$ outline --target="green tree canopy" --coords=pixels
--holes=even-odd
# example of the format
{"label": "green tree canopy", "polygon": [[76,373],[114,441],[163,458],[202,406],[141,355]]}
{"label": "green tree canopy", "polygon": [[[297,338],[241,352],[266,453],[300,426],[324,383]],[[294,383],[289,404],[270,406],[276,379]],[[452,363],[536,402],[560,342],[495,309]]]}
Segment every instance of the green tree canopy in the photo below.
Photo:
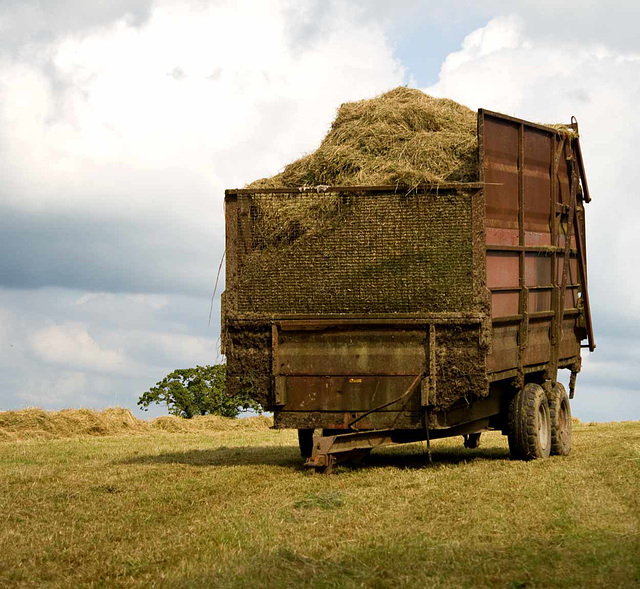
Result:
{"label": "green tree canopy", "polygon": [[147,410],[151,403],[166,404],[169,414],[190,418],[196,415],[204,415],[211,414],[229,417],[236,417],[243,410],[251,409],[261,412],[261,406],[246,394],[229,397],[225,392],[225,383],[226,369],[225,365],[215,365],[175,370],[139,397],[138,404],[142,410]]}

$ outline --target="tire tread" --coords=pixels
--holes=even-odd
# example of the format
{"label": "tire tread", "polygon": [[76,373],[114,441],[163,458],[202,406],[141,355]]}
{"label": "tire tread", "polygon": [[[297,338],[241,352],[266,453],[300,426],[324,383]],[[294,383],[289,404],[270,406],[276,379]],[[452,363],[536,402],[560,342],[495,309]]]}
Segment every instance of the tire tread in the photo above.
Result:
{"label": "tire tread", "polygon": [[537,458],[546,458],[549,454],[550,446],[545,450],[539,445],[536,417],[539,405],[548,403],[545,393],[540,385],[533,383],[527,383],[511,400],[508,411],[508,440],[511,457],[515,459],[530,460]]}
{"label": "tire tread", "polygon": [[[567,456],[571,450],[571,440],[572,434],[571,429],[571,413],[569,399],[564,386],[560,383],[556,383],[555,386],[551,386],[547,388],[547,394],[549,405],[551,428],[551,455]],[[561,408],[563,401],[566,403],[568,431],[568,435],[564,438],[562,437],[560,424],[561,414]]]}

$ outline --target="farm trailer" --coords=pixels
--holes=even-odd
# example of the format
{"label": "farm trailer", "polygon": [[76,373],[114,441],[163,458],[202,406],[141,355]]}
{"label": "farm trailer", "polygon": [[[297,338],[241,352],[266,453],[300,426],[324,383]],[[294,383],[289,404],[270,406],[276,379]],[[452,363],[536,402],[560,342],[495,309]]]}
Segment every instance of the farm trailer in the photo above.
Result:
{"label": "farm trailer", "polygon": [[[477,447],[481,431],[496,429],[507,435],[512,457],[529,459],[569,453],[571,442],[570,402],[581,363],[581,348],[595,349],[587,286],[584,204],[590,201],[575,119],[566,132],[481,109],[478,113],[478,182],[429,184],[411,188],[392,186],[348,186],[226,190],[226,290],[223,295],[222,344],[227,360],[228,394],[246,390],[274,415],[274,428],[298,428],[301,453],[319,471],[383,445],[461,435],[468,447]],[[557,379],[558,368],[571,370],[569,396]]]}

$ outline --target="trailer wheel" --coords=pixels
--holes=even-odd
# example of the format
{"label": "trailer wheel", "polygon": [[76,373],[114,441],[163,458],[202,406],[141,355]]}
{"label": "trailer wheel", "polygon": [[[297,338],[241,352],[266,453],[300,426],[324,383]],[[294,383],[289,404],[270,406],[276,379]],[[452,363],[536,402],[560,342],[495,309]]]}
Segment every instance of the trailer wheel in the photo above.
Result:
{"label": "trailer wheel", "polygon": [[531,460],[532,459],[549,457],[551,448],[551,426],[549,405],[545,391],[540,385],[529,383],[522,388],[511,400],[508,413],[508,440],[511,457],[515,459]]}
{"label": "trailer wheel", "polygon": [[312,454],[313,448],[313,441],[314,429],[298,429],[298,438],[300,451],[302,458],[310,458]]}
{"label": "trailer wheel", "polygon": [[564,387],[561,383],[557,383],[550,391],[548,395],[551,429],[551,455],[567,456],[570,452],[571,448],[572,426],[570,404],[568,396]]}

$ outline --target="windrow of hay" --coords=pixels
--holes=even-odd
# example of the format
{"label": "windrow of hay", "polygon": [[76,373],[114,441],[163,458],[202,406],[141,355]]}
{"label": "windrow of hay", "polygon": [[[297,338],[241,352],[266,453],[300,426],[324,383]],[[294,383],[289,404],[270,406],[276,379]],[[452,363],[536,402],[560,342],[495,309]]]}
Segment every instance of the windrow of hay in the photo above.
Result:
{"label": "windrow of hay", "polygon": [[224,431],[240,429],[245,430],[257,430],[268,429],[273,423],[271,418],[264,416],[259,416],[236,419],[213,415],[207,415],[205,416],[196,416],[190,419],[187,419],[175,416],[162,416],[148,422],[151,429],[172,432],[186,432]]}
{"label": "windrow of hay", "polygon": [[252,430],[267,429],[272,423],[271,419],[263,416],[240,419],[233,419],[217,416],[198,416],[188,420],[180,417],[172,416],[165,416],[149,421],[136,418],[128,408],[111,408],[100,411],[85,409],[67,409],[59,411],[46,411],[35,407],[22,410],[0,412],[0,440],[45,439],[68,438],[87,436],[98,436],[136,434],[157,431],[185,433],[192,432],[223,431],[234,429],[248,429]]}
{"label": "windrow of hay", "polygon": [[330,185],[395,185],[414,186],[422,183],[450,181],[475,181],[478,177],[477,142],[477,119],[474,111],[449,99],[432,97],[416,89],[400,87],[375,98],[342,104],[330,130],[316,151],[286,166],[282,172],[272,177],[258,180],[250,184],[247,188],[267,188]]}

